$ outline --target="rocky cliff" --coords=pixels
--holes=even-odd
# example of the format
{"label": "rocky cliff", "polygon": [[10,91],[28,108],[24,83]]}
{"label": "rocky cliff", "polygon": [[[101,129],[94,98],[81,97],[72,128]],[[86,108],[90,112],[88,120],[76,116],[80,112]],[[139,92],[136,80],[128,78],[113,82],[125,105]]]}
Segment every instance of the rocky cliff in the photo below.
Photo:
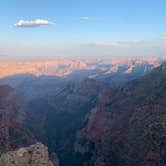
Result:
{"label": "rocky cliff", "polygon": [[59,166],[59,163],[57,159],[55,164],[49,160],[48,152],[48,148],[44,146],[44,145],[40,143],[37,143],[28,147],[24,147],[20,148],[19,149],[14,151],[10,151],[6,153],[1,155],[0,160],[0,165],[3,166]]}
{"label": "rocky cliff", "polygon": [[19,101],[17,97],[17,95],[14,89],[8,86],[4,85],[5,86],[0,86],[0,153],[4,152],[5,151],[12,150],[16,148],[34,143],[34,138],[30,132],[25,126],[24,122],[26,117],[26,110],[22,104]]}
{"label": "rocky cliff", "polygon": [[[0,86],[0,166],[54,166],[52,165],[58,166],[58,160],[55,153],[51,156],[53,163],[49,161],[48,156],[48,149],[43,144],[39,143],[34,144],[36,140],[28,128],[27,128],[25,123],[27,118],[27,111],[20,101],[16,92],[13,88],[9,87],[10,86],[2,85],[4,86]],[[29,146],[30,145],[32,146],[26,148],[22,148],[22,147]]]}
{"label": "rocky cliff", "polygon": [[75,150],[83,155],[82,165],[109,166],[165,166],[166,160],[166,146],[165,142],[166,138],[166,90],[166,63],[154,70],[149,74],[140,79],[134,80],[122,88],[121,88],[113,95],[109,94],[110,100],[105,105],[99,106],[92,110],[87,122],[86,127],[79,132],[77,136],[77,141],[75,144]]}

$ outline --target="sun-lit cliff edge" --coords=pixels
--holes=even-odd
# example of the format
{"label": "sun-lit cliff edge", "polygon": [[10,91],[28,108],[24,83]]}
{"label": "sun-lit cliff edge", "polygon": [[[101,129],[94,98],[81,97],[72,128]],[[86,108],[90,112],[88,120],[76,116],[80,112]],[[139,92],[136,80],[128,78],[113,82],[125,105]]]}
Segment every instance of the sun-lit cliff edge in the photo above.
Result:
{"label": "sun-lit cliff edge", "polygon": [[121,67],[125,65],[127,67],[125,72],[127,73],[130,72],[138,65],[146,63],[155,67],[156,67],[162,62],[166,59],[166,57],[159,58],[155,57],[134,58],[120,57],[115,57],[117,58],[99,59],[90,59],[86,60],[80,59],[66,59],[48,60],[44,60],[32,61],[28,60],[20,61],[22,60],[12,61],[14,60],[8,61],[1,61],[0,64],[0,78],[12,75],[19,74],[23,74],[27,73],[32,74],[37,76],[44,75],[61,76],[66,76],[72,73],[73,72],[80,70],[99,70],[105,73],[106,74],[110,73],[115,72]]}

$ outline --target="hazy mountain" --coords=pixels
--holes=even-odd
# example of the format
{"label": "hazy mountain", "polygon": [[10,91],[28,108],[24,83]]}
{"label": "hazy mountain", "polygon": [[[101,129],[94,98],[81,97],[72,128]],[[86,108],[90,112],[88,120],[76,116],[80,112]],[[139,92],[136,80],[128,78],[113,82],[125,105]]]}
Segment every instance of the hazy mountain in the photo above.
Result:
{"label": "hazy mountain", "polygon": [[[91,78],[98,81],[107,83],[111,83],[111,85],[117,86],[121,86],[133,79],[140,77],[148,73],[155,67],[159,65],[165,58],[111,58],[113,59],[101,60],[97,59],[87,60],[74,60],[66,59],[68,60],[45,61],[19,62],[4,62],[0,63],[1,68],[0,73],[0,77],[4,76],[3,71],[8,76],[0,79],[0,83],[1,85],[5,84],[9,85],[17,90],[20,94],[22,99],[27,100],[32,100],[36,98],[40,98],[47,95],[54,95],[58,93],[64,89],[67,84],[73,83],[77,83],[81,82],[86,79]],[[51,73],[46,71],[50,70]]]}
{"label": "hazy mountain", "polygon": [[0,84],[2,85],[6,84],[9,85],[17,90],[17,91],[24,101],[25,100],[33,100],[37,98],[39,98],[46,95],[56,94],[57,93],[62,89],[64,88],[64,87],[68,82],[67,83],[64,79],[54,76],[40,76],[38,77],[31,74],[22,74],[20,75],[15,75],[7,77],[4,78],[0,80]]}
{"label": "hazy mountain", "polygon": [[[116,82],[120,83],[121,81],[125,82],[134,78],[138,76],[140,76],[148,72],[153,68],[159,65],[166,58],[153,58],[149,57],[145,58],[124,58],[116,57],[118,58],[102,59],[94,59],[84,60],[74,59],[76,60],[70,59],[63,59],[48,61],[4,61],[0,62],[0,76],[1,78],[14,75],[23,74],[32,74],[36,76],[43,76],[41,75],[50,76],[57,76],[69,79],[70,80],[76,79],[80,80],[84,79],[88,77],[93,78],[107,82]],[[123,79],[119,79],[119,77],[121,78]]]}

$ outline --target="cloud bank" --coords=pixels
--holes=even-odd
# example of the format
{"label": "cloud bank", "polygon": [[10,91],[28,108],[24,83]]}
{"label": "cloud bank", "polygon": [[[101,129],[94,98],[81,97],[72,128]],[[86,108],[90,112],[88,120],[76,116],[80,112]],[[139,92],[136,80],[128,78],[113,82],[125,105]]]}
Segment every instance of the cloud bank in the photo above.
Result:
{"label": "cloud bank", "polygon": [[50,22],[48,20],[38,19],[37,19],[35,20],[30,21],[26,20],[20,20],[15,24],[13,25],[16,27],[33,27],[46,26],[53,25],[56,23]]}

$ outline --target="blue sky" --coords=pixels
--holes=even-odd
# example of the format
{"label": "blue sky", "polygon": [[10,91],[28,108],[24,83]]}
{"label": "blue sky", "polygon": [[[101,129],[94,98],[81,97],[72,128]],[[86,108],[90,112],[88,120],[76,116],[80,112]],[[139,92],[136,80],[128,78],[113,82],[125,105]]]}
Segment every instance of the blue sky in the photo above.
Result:
{"label": "blue sky", "polygon": [[[154,56],[162,56],[166,55],[164,50],[166,45],[166,0],[2,0],[0,3],[0,56],[18,56],[27,57],[25,56],[33,57],[46,56],[50,57],[55,56],[105,56],[145,56],[149,55]],[[43,25],[43,21],[47,21],[48,25]],[[36,24],[38,18],[40,24]],[[18,21],[23,20],[22,23]]]}

